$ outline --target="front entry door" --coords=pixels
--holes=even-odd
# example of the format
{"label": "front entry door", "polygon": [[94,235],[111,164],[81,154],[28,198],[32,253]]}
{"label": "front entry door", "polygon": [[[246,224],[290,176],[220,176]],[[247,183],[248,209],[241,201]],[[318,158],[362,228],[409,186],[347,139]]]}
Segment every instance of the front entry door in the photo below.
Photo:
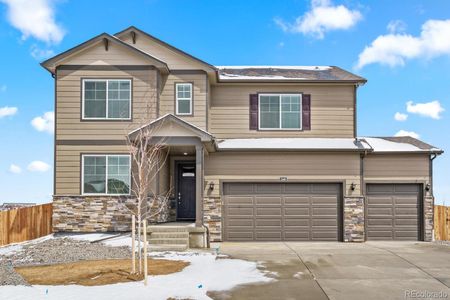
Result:
{"label": "front entry door", "polygon": [[196,215],[195,211],[196,193],[195,194],[196,186],[196,179],[195,175],[196,168],[195,163],[191,162],[178,162],[177,167],[177,199],[177,219],[182,220],[195,220]]}

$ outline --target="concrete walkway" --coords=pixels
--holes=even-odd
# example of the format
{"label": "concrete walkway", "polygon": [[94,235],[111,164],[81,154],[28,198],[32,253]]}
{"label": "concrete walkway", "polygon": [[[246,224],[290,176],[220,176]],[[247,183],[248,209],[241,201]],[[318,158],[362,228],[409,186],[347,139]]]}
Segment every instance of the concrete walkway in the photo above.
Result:
{"label": "concrete walkway", "polygon": [[[377,242],[355,243],[308,242],[246,243],[234,243],[229,242],[212,245],[220,248],[219,252],[236,258],[259,262],[261,270],[265,270],[277,281],[267,284],[241,286],[228,292],[211,292],[209,296],[215,299],[346,299],[413,299],[414,291],[419,292],[440,293],[442,299],[450,299],[450,246],[419,242]],[[428,294],[421,299],[440,298],[433,294]]]}

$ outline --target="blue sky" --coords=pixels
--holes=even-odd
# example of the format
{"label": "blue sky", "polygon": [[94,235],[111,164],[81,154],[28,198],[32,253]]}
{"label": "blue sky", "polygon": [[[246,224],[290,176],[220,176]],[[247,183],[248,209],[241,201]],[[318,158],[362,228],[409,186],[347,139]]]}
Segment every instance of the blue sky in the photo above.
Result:
{"label": "blue sky", "polygon": [[[45,202],[51,200],[53,163],[53,78],[38,64],[44,59],[74,46],[102,32],[114,33],[133,25],[212,64],[219,65],[337,65],[367,78],[369,82],[358,90],[358,135],[363,136],[392,136],[402,130],[419,135],[421,139],[444,149],[450,149],[450,22],[450,1],[328,1],[324,0],[260,1],[160,1],[156,0],[138,1],[102,1],[0,0],[0,137],[0,183],[1,187],[0,202]],[[445,154],[435,160],[435,194],[437,203],[450,202],[450,186],[448,182],[450,158]]]}

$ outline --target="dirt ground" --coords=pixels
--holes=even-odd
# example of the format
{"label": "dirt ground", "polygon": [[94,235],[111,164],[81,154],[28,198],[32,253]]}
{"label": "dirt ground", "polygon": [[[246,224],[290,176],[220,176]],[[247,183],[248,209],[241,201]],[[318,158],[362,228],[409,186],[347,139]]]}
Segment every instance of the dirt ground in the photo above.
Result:
{"label": "dirt ground", "polygon": [[[112,259],[108,260],[95,260],[40,266],[16,267],[15,269],[30,285],[64,285],[75,284],[87,286],[91,286],[112,284],[122,282],[138,281],[143,279],[143,275],[131,274],[131,260],[127,259]],[[148,275],[165,275],[178,272],[184,269],[190,263],[182,261],[159,259],[148,259]]]}

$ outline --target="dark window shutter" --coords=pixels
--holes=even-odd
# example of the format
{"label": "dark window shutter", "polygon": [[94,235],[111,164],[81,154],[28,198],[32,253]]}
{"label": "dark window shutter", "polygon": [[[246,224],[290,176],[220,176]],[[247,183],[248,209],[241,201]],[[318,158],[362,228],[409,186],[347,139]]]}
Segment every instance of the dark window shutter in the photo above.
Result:
{"label": "dark window shutter", "polygon": [[302,130],[311,130],[311,95],[309,94],[303,94],[302,97]]}
{"label": "dark window shutter", "polygon": [[250,111],[249,120],[250,120],[249,125],[249,129],[252,130],[258,130],[258,95],[256,94],[250,94],[249,103],[249,113]]}

